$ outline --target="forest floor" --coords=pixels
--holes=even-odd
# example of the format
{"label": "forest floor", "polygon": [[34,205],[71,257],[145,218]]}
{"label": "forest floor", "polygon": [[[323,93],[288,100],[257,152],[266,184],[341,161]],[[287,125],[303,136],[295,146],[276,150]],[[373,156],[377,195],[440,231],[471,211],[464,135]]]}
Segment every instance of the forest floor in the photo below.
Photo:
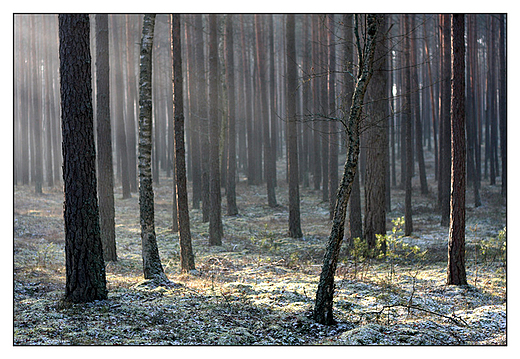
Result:
{"label": "forest floor", "polygon": [[287,236],[288,205],[286,181],[279,176],[277,191],[278,208],[268,208],[264,186],[247,186],[242,180],[237,187],[239,216],[223,216],[224,230],[223,246],[208,246],[208,223],[202,223],[201,210],[190,210],[192,238],[197,271],[189,274],[180,274],[178,234],[171,231],[171,179],[162,179],[155,189],[157,239],[163,267],[173,285],[159,287],[147,286],[142,277],[138,196],[122,200],[120,187],[116,189],[116,226],[118,261],[106,263],[108,300],[67,306],[59,305],[65,286],[63,211],[63,192],[58,189],[45,189],[43,195],[36,196],[32,187],[18,186],[14,187],[14,286],[13,291],[14,345],[320,345],[506,345],[506,272],[505,236],[498,233],[506,227],[506,207],[500,198],[500,186],[482,185],[482,207],[474,208],[470,189],[467,204],[467,287],[446,286],[447,247],[448,229],[440,226],[440,215],[435,211],[436,183],[429,177],[430,195],[421,196],[414,178],[413,220],[414,236],[398,239],[399,229],[392,221],[403,216],[404,192],[392,187],[392,211],[387,214],[389,239],[396,239],[386,259],[367,259],[343,246],[337,271],[334,314],[338,324],[330,326],[317,325],[310,318],[330,226],[327,204],[321,201],[321,192],[301,187],[301,214],[304,239],[294,240]]}

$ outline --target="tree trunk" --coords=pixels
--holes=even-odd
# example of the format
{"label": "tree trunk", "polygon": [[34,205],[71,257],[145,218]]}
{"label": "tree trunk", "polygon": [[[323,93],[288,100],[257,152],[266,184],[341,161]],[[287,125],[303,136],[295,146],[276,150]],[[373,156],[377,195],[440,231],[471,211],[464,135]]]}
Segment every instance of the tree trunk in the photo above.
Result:
{"label": "tree trunk", "polygon": [[159,282],[167,281],[160,259],[156,238],[154,218],[154,195],[152,182],[151,163],[152,139],[152,57],[153,41],[155,21],[155,14],[146,14],[144,18],[140,55],[139,98],[139,175],[140,182],[139,189],[140,218],[141,230],[143,265],[144,275],[145,279],[153,279]]}
{"label": "tree trunk", "polygon": [[452,19],[452,59],[451,112],[451,130],[452,152],[451,175],[450,218],[448,253],[447,285],[467,285],[465,266],[465,180],[466,173],[465,120],[465,48],[464,37],[465,27],[463,14],[453,14]]}
{"label": "tree trunk", "polygon": [[[416,39],[413,36],[410,41],[411,66],[409,70],[411,71],[411,88],[413,88],[413,109],[415,128],[415,148],[417,156],[417,160],[419,172],[421,195],[428,195],[428,187],[427,183],[423,147],[423,125],[421,119],[422,116],[420,104],[419,90],[418,67]],[[415,14],[410,15],[411,24],[410,28],[414,31],[416,27],[415,20]]]}
{"label": "tree trunk", "polygon": [[501,180],[502,178],[501,187],[501,195],[505,200],[507,197],[507,74],[505,46],[506,45],[505,28],[506,15],[500,15],[499,36],[499,86],[500,86],[499,90],[500,94],[499,98],[500,138],[500,144],[502,167]]}
{"label": "tree trunk", "polygon": [[[369,14],[367,18],[367,39],[364,47],[365,51],[359,48],[360,54],[359,64],[360,68],[348,118],[347,133],[348,142],[347,157],[338,191],[331,232],[326,250],[324,261],[317,290],[313,315],[313,319],[319,323],[328,325],[336,323],[333,316],[334,277],[339,253],[343,236],[347,203],[351,192],[359,155],[359,129],[365,93],[372,74],[372,69],[376,44],[376,38],[381,16]],[[358,30],[356,21],[355,31],[358,38]],[[347,103],[349,99],[344,99]]]}
{"label": "tree trunk", "polygon": [[130,26],[132,24],[131,17],[133,15],[125,15],[125,25],[127,45],[126,47],[127,57],[126,55],[127,62],[126,66],[127,72],[127,78],[128,84],[126,90],[126,94],[125,101],[126,105],[125,114],[125,124],[127,136],[128,162],[128,166],[130,185],[130,192],[138,192],[137,183],[136,142],[136,131],[135,108],[135,102],[137,94],[137,90],[135,78],[135,66],[134,51],[135,41]]}
{"label": "tree trunk", "polygon": [[238,214],[238,210],[236,200],[236,185],[237,169],[236,165],[237,161],[236,156],[236,119],[235,96],[235,72],[233,44],[233,24],[234,18],[231,14],[227,16],[226,31],[226,54],[227,64],[226,68],[228,88],[228,132],[227,175],[226,197],[227,199],[227,215],[234,216]]}
{"label": "tree trunk", "polygon": [[171,42],[172,54],[173,94],[174,116],[175,171],[177,192],[177,207],[179,234],[181,272],[185,272],[195,269],[194,255],[192,249],[188,201],[186,178],[184,131],[183,85],[183,80],[181,52],[180,15],[170,15],[172,29]]}
{"label": "tree trunk", "polygon": [[272,208],[277,206],[275,191],[275,175],[272,173],[273,169],[271,165],[269,165],[270,161],[273,161],[273,151],[271,138],[269,128],[269,118],[267,109],[268,101],[267,97],[266,74],[265,48],[262,33],[261,15],[255,14],[255,32],[257,47],[256,55],[257,69],[259,77],[259,84],[261,115],[263,132],[264,154],[264,169],[267,192],[268,205]]}
{"label": "tree trunk", "polygon": [[303,237],[300,220],[299,174],[297,144],[296,113],[297,79],[297,67],[295,43],[295,14],[288,14],[286,17],[286,41],[287,51],[286,55],[287,97],[287,116],[288,152],[289,202],[289,235],[293,238],[299,238]]}
{"label": "tree trunk", "polygon": [[[403,122],[405,133],[405,179],[404,183],[405,191],[405,228],[404,232],[405,236],[410,236],[413,231],[412,210],[412,175],[413,169],[412,146],[412,132],[411,83],[409,70],[411,65],[411,61],[410,57],[405,55],[404,94],[405,106],[405,110],[403,114]],[[411,40],[409,35],[410,31],[409,17],[414,15],[404,15],[405,31],[406,36],[405,40],[405,54],[410,52],[410,44]]]}
{"label": "tree trunk", "polygon": [[[124,117],[124,112],[122,104],[124,101],[124,97],[122,75],[122,71],[114,71],[114,84],[111,94],[114,98],[113,99],[114,108],[113,109],[116,125],[116,144],[119,157],[118,165],[121,172],[122,190],[122,198],[125,199],[131,198],[131,193],[129,171],[128,159],[127,140]],[[117,52],[114,57],[115,61],[112,67],[117,69],[121,69],[121,62],[120,36],[116,20],[116,16],[112,15],[112,27],[113,43]]]}
{"label": "tree trunk", "polygon": [[32,135],[34,139],[34,147],[32,147],[31,156],[34,173],[35,194],[42,194],[43,184],[43,161],[42,138],[43,127],[42,122],[43,113],[41,107],[41,79],[40,62],[37,51],[37,41],[36,32],[35,17],[31,15],[31,22],[30,24],[33,42],[31,48],[31,57],[33,62],[31,88],[31,114],[32,114],[30,123],[33,131]]}
{"label": "tree trunk", "polygon": [[112,146],[110,108],[109,69],[108,17],[107,14],[96,15],[96,92],[97,132],[98,154],[98,174],[99,180],[98,184],[99,198],[100,226],[101,236],[103,243],[103,252],[105,261],[117,261],[115,234],[115,211],[114,206],[113,183]]}
{"label": "tree trunk", "polygon": [[209,181],[210,199],[209,224],[209,245],[222,245],[221,196],[219,156],[220,124],[218,106],[219,95],[218,90],[218,67],[219,69],[217,34],[217,15],[213,14],[209,16],[209,79],[210,83],[209,94],[210,99],[209,104],[209,116],[210,122],[209,135],[210,152],[209,150],[210,164]]}
{"label": "tree trunk", "polygon": [[331,120],[329,123],[329,159],[328,163],[329,167],[329,214],[331,221],[333,217],[333,213],[336,197],[336,193],[338,185],[338,136],[338,122],[334,119],[337,115],[336,110],[336,93],[335,89],[336,83],[336,45],[334,37],[335,35],[335,24],[334,15],[328,15],[328,45],[329,49],[328,68],[329,68],[328,81],[329,116]]}
{"label": "tree trunk", "polygon": [[59,15],[60,90],[61,96],[63,147],[63,170],[65,199],[64,208],[66,271],[65,301],[76,303],[107,299],[105,267],[100,233],[95,162],[95,152],[91,87],[91,68],[89,15],[70,15]]}
{"label": "tree trunk", "polygon": [[385,15],[382,15],[381,30],[379,30],[377,39],[378,43],[375,56],[374,71],[372,79],[372,85],[369,90],[370,102],[372,102],[367,120],[366,140],[367,146],[367,158],[365,192],[365,208],[364,237],[370,248],[375,248],[376,244],[376,234],[386,235],[386,227],[385,182],[387,161],[385,148],[389,145],[386,134],[386,120],[388,116],[387,89],[387,66],[386,55],[385,36],[383,32],[386,27]]}
{"label": "tree trunk", "polygon": [[441,97],[441,113],[440,120],[439,143],[440,150],[439,163],[439,201],[441,212],[441,226],[449,226],[450,196],[450,181],[451,145],[450,141],[451,137],[450,132],[450,88],[449,79],[451,78],[450,59],[450,14],[441,15],[443,19],[442,29],[443,37],[442,72],[441,73],[442,79],[441,86],[442,90]]}

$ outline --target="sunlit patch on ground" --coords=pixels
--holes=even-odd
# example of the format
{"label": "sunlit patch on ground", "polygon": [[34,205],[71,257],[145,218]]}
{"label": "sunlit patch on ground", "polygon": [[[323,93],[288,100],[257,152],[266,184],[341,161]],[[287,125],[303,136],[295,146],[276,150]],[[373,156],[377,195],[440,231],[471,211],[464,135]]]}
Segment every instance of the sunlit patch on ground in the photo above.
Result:
{"label": "sunlit patch on ground", "polygon": [[[15,187],[14,240],[14,345],[76,345],[148,344],[156,345],[217,344],[221,345],[282,344],[286,345],[315,344],[453,345],[468,344],[506,344],[506,272],[503,261],[497,257],[483,257],[475,245],[496,236],[505,225],[505,206],[491,201],[499,188],[483,186],[483,208],[468,210],[467,257],[468,288],[445,287],[447,229],[438,225],[440,219],[434,210],[435,196],[414,198],[416,230],[406,241],[430,252],[422,260],[399,260],[392,264],[387,260],[355,261],[343,246],[336,276],[335,316],[339,324],[332,326],[322,326],[308,319],[312,309],[330,224],[327,204],[322,202],[320,192],[302,188],[302,227],[305,238],[296,240],[287,237],[287,187],[281,178],[277,190],[278,208],[267,207],[264,186],[246,186],[243,182],[237,185],[239,216],[223,218],[225,236],[221,247],[208,247],[208,223],[202,223],[201,210],[190,210],[192,237],[197,272],[180,274],[178,234],[171,232],[171,179],[161,179],[161,185],[156,187],[156,233],[162,264],[173,285],[165,287],[150,287],[143,285],[138,202],[137,193],[131,199],[121,200],[120,188],[116,190],[116,226],[118,261],[106,263],[109,300],[80,305],[59,306],[65,282],[63,218],[63,194],[58,190],[47,191],[44,196],[34,196],[31,187]],[[389,220],[402,216],[402,191],[392,190],[392,212],[388,213]]]}

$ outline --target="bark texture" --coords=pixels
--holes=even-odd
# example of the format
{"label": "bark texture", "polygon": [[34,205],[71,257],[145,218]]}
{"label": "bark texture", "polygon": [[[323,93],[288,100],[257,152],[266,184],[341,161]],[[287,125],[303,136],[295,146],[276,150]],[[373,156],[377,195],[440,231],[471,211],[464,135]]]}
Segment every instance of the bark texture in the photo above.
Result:
{"label": "bark texture", "polygon": [[[365,238],[370,248],[374,248],[376,244],[376,234],[386,234],[386,208],[385,203],[387,154],[388,142],[386,133],[388,112],[387,93],[387,88],[386,55],[387,49],[384,42],[385,40],[383,31],[379,31],[377,39],[378,43],[375,56],[377,60],[374,64],[374,73],[372,79],[373,86],[369,89],[369,95],[372,103],[367,121],[366,142],[366,154],[367,158],[365,184],[365,210],[364,233]],[[386,28],[384,22],[381,23],[382,29]]]}
{"label": "bark texture", "polygon": [[465,27],[463,14],[453,14],[452,19],[452,70],[451,93],[451,130],[452,152],[451,175],[450,218],[448,252],[448,262],[447,285],[467,285],[465,266],[465,209],[466,169],[465,120],[465,50],[464,37]]}
{"label": "bark texture", "polygon": [[65,300],[76,303],[107,299],[105,268],[100,232],[96,174],[91,81],[90,31],[88,15],[59,15],[60,91],[61,95],[63,170],[65,202],[64,206],[66,274]]}
{"label": "bark texture", "polygon": [[[328,325],[336,323],[333,317],[334,278],[339,253],[344,233],[344,225],[347,205],[357,167],[359,155],[359,130],[364,98],[371,77],[376,43],[376,37],[381,20],[380,15],[368,14],[367,21],[365,51],[359,47],[359,60],[360,68],[350,108],[347,126],[347,135],[348,141],[347,156],[342,177],[338,190],[331,232],[325,254],[314,306],[313,319],[319,323]],[[358,30],[355,35],[358,36]]]}
{"label": "bark texture", "polygon": [[155,14],[145,14],[144,19],[140,55],[139,100],[139,199],[143,265],[144,278],[162,281],[167,280],[160,260],[156,239],[154,216],[154,195],[152,181],[151,162],[152,140],[152,89],[151,85],[152,77],[152,54],[155,19]]}
{"label": "bark texture", "polygon": [[174,115],[174,136],[175,158],[175,169],[177,193],[177,208],[179,235],[181,267],[181,271],[185,272],[196,268],[192,248],[188,201],[186,178],[185,147],[184,136],[184,119],[183,96],[183,80],[181,50],[180,15],[171,15],[172,31],[172,53],[173,93]]}
{"label": "bark texture", "polygon": [[218,50],[217,33],[218,29],[217,24],[217,15],[213,14],[209,16],[209,79],[210,83],[209,100],[209,127],[210,168],[209,179],[210,202],[209,217],[209,245],[221,245],[223,232],[221,214],[221,194],[220,190],[221,186],[220,169],[219,155],[220,133],[220,123],[218,107],[219,100],[218,85],[218,71],[219,67]]}
{"label": "bark texture", "polygon": [[113,174],[112,141],[110,117],[109,66],[108,15],[106,14],[96,15],[96,83],[97,91],[96,95],[98,162],[98,174],[99,180],[98,184],[99,198],[100,226],[104,257],[105,261],[116,261],[117,257],[115,235],[115,216],[113,186]]}

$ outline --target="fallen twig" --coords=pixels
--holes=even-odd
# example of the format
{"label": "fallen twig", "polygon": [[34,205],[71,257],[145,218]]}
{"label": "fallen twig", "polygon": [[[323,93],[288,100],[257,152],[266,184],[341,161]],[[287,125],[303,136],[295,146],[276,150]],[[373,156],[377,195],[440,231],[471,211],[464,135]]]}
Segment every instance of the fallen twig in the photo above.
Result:
{"label": "fallen twig", "polygon": [[454,319],[456,318],[452,317],[426,309],[420,307],[415,305],[411,305],[410,303],[406,304],[402,304],[384,305],[380,311],[376,312],[371,312],[374,313],[378,316],[382,314],[385,309],[387,309],[395,307],[403,307],[409,309],[407,310],[413,309],[421,311],[441,317],[448,319],[458,326],[466,326],[467,328],[468,324],[462,319],[460,318]]}

